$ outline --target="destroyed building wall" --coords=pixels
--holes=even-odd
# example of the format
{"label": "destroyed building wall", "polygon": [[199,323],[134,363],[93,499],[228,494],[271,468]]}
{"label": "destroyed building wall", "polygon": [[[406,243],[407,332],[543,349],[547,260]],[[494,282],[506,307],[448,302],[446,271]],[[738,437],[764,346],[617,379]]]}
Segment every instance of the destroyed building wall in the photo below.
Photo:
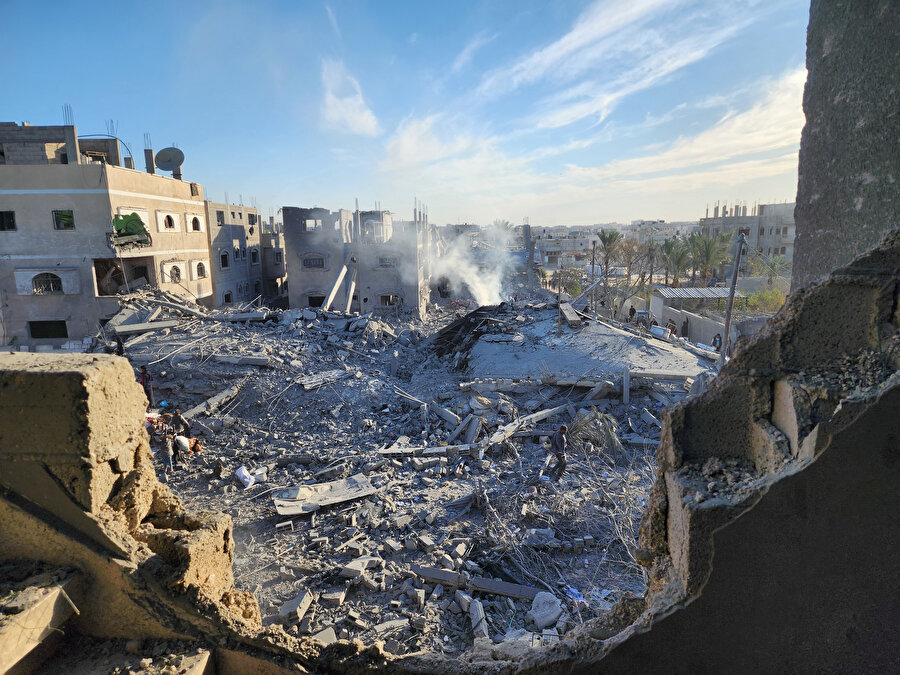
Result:
{"label": "destroyed building wall", "polygon": [[898,194],[900,175],[900,153],[896,152],[900,130],[900,51],[895,47],[900,33],[900,4],[892,0],[858,3],[847,0],[812,0],[807,41],[807,80],[803,103],[806,120],[801,141],[796,216],[796,240],[792,286],[795,290],[822,276],[878,243],[885,232],[900,225],[900,200]]}
{"label": "destroyed building wall", "polygon": [[[147,282],[170,292],[201,298],[212,293],[211,279],[194,276],[197,264],[209,265],[202,192],[199,185],[105,164],[36,164],[0,165],[0,184],[5,185],[0,200],[5,225],[0,231],[0,247],[5,255],[0,262],[0,301],[3,319],[3,344],[60,348],[77,340],[76,348],[81,348],[81,339],[97,334],[101,322],[117,312],[116,292]],[[150,246],[113,248],[110,241],[113,217],[137,212],[152,239]]]}
{"label": "destroyed building wall", "polygon": [[44,355],[13,353],[0,355],[0,493],[0,560],[33,560],[80,570],[85,580],[84,592],[74,598],[81,613],[73,619],[77,628],[90,635],[117,637],[199,638],[253,635],[259,630],[259,610],[251,595],[234,590],[232,567],[234,548],[230,517],[219,514],[193,514],[185,511],[177,498],[155,476],[147,435],[141,424],[147,401],[126,359],[97,355]]}
{"label": "destroyed building wall", "polygon": [[[412,223],[411,227],[395,227],[387,212],[362,212],[347,223],[343,211],[328,215],[327,210],[284,207],[285,253],[289,283],[290,306],[296,308],[322,306],[342,273],[343,275],[330,308],[345,311],[356,311],[362,314],[387,311],[410,311],[421,317],[425,316],[428,294],[428,285],[424,262],[425,226],[420,223]],[[311,229],[311,223],[323,223],[315,229]]]}
{"label": "destroyed building wall", "polygon": [[208,306],[248,302],[263,294],[263,254],[261,244],[261,224],[256,207],[205,201],[206,220],[209,224],[208,241],[212,266],[204,271],[213,279],[213,292],[207,299]]}

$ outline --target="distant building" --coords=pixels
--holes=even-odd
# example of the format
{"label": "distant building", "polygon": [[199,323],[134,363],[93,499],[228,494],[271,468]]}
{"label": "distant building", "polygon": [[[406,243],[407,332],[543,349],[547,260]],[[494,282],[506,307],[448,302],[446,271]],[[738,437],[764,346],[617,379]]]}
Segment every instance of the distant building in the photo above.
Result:
{"label": "distant building", "polygon": [[119,307],[116,294],[146,284],[199,301],[210,297],[213,291],[202,186],[155,174],[152,161],[147,173],[133,169],[133,157],[122,158],[117,139],[80,139],[74,126],[37,126],[0,123],[0,342],[4,345],[41,345],[46,349],[59,348],[80,349],[82,339],[95,335]]}
{"label": "distant building", "polygon": [[213,264],[212,271],[214,292],[206,304],[212,306],[247,303],[263,296],[263,282],[261,240],[261,225],[256,207],[206,201],[205,206],[209,227],[208,244]]}
{"label": "distant building", "polygon": [[[749,245],[768,258],[777,255],[784,257],[785,261],[792,262],[793,256],[795,233],[794,214],[794,203],[782,203],[780,204],[765,204],[751,208],[749,215],[747,205],[732,206],[730,210],[725,206],[720,207],[716,204],[713,217],[702,218],[699,223],[701,234],[714,236],[728,232],[735,238],[737,234],[743,234]],[[732,255],[736,249],[736,244],[732,249]]]}
{"label": "distant building", "polygon": [[392,311],[408,311],[424,319],[429,295],[429,280],[426,274],[428,227],[421,216],[395,227],[390,213],[385,211],[365,211],[354,213],[344,210],[334,212],[321,208],[282,207],[283,215],[290,307],[295,308],[325,306],[331,300],[330,308],[361,313]]}

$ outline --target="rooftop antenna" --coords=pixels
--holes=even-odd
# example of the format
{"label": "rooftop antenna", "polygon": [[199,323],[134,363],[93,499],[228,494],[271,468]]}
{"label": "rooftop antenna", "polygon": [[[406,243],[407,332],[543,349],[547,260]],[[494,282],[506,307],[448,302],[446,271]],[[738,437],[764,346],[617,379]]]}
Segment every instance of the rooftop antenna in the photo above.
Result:
{"label": "rooftop antenna", "polygon": [[74,116],[72,108],[70,104],[66,103],[62,105],[62,110],[64,125],[68,126],[72,126],[74,123]]}
{"label": "rooftop antenna", "polygon": [[171,146],[162,149],[155,155],[155,165],[162,171],[171,171],[174,178],[180,180],[182,176],[180,168],[184,161],[185,157],[183,152],[176,147]]}

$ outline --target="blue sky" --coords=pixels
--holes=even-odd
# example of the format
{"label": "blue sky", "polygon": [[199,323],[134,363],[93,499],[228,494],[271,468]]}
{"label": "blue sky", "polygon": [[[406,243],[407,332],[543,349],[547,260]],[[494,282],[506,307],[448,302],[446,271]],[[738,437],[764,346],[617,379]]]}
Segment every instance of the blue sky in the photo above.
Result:
{"label": "blue sky", "polygon": [[202,183],[210,199],[255,202],[265,216],[283,205],[342,207],[381,205],[403,218],[411,217],[414,197],[427,203],[431,222],[488,222],[496,218],[539,225],[584,225],[645,218],[696,220],[715,200],[792,201],[796,193],[808,0],[632,0],[423,3],[419,2],[236,2],[70,3],[0,1],[5,48],[0,64],[0,120],[59,125],[62,103],[71,104],[80,134],[104,132],[109,119],[143,165],[143,133],[150,132],[156,150],[174,143],[185,152],[184,178]]}

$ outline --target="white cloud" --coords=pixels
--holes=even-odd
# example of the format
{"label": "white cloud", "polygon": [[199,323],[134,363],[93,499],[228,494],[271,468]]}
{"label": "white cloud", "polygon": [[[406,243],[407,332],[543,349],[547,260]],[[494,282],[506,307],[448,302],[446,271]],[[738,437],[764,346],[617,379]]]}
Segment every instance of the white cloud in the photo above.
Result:
{"label": "white cloud", "polygon": [[324,128],[346,133],[369,136],[375,136],[381,133],[377,118],[365,102],[359,82],[346,70],[343,62],[325,59],[322,63],[322,79],[324,90],[324,98],[321,110],[321,117]]}
{"label": "white cloud", "polygon": [[[497,94],[513,90],[523,85],[533,83],[554,72],[584,51],[589,46],[606,37],[615,35],[629,26],[641,23],[658,11],[672,4],[672,0],[615,0],[611,2],[597,1],[576,20],[571,30],[559,39],[506,67],[495,70],[486,76],[479,87],[480,92]],[[590,65],[585,63],[582,67]]]}
{"label": "white cloud", "polygon": [[332,9],[328,3],[324,5],[330,23],[334,33],[338,40],[342,40],[342,35],[335,15]]}
{"label": "white cloud", "polygon": [[385,170],[392,171],[437,161],[456,155],[469,149],[473,139],[463,135],[458,135],[446,142],[440,140],[434,132],[434,126],[440,120],[436,114],[425,118],[409,118],[403,121],[385,145],[386,154],[379,166]]}
{"label": "white cloud", "polygon": [[466,67],[472,60],[476,52],[482,47],[488,44],[496,38],[497,34],[489,36],[483,33],[479,33],[463,48],[454,61],[451,67],[451,72],[456,73]]}

